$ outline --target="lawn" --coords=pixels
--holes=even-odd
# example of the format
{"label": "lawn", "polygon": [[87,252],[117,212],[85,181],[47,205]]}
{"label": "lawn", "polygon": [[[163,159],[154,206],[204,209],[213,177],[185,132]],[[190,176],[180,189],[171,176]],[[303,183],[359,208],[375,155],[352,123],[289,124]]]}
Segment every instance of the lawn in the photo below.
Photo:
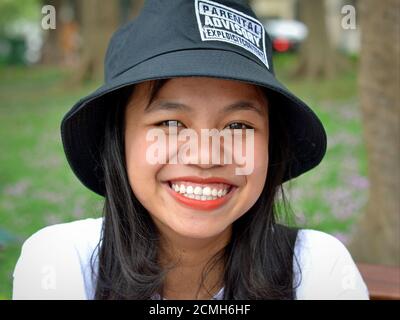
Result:
{"label": "lawn", "polygon": [[319,166],[286,184],[286,187],[294,214],[297,219],[297,224],[304,227],[318,229],[333,234],[346,244],[349,240],[357,218],[363,210],[367,201],[368,189],[366,154],[363,138],[361,116],[357,100],[357,88],[356,61],[350,60],[349,69],[336,78],[323,81],[299,80],[293,80],[289,76],[294,67],[295,61],[292,56],[282,55],[277,58],[277,70],[278,78],[282,79],[286,86],[298,95],[312,107],[321,120],[327,132],[328,141],[327,154]]}
{"label": "lawn", "polygon": [[[79,87],[64,84],[71,71],[40,67],[3,67],[0,71],[0,252],[0,299],[7,299],[11,298],[12,282],[12,272],[19,254],[22,242],[35,231],[47,225],[101,215],[102,198],[87,190],[77,179],[69,168],[62,149],[59,128],[61,120],[66,111],[80,98],[94,89],[97,84],[89,83]],[[366,158],[362,137],[361,120],[357,103],[355,65],[337,78],[328,81],[290,80],[289,73],[294,63],[293,56],[280,56],[275,60],[279,79],[307,102],[316,111],[326,128],[328,136],[328,149],[326,157],[317,168],[292,181],[286,187],[293,211],[300,226],[322,230],[334,234],[346,243],[351,233],[354,223],[366,202],[368,187],[366,176]]]}

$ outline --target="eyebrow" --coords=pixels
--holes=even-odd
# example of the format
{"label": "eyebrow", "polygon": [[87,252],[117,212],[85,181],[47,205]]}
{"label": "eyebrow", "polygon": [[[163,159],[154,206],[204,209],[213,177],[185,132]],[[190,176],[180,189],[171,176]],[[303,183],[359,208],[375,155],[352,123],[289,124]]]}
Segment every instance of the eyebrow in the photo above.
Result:
{"label": "eyebrow", "polygon": [[[185,111],[190,113],[194,113],[194,108],[184,104],[180,103],[165,101],[162,101],[151,104],[144,109],[146,113],[163,110],[168,111]],[[227,113],[231,112],[247,110],[255,112],[259,115],[263,116],[264,114],[255,104],[249,101],[239,101],[232,104],[226,106],[218,113]]]}

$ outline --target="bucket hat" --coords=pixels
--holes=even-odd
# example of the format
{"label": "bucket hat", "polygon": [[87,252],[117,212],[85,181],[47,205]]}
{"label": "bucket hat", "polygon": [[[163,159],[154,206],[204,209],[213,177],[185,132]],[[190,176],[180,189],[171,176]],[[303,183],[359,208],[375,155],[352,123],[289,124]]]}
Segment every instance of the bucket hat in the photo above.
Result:
{"label": "bucket hat", "polygon": [[196,76],[213,77],[240,81],[265,87],[277,97],[278,101],[274,107],[282,109],[289,134],[290,147],[293,155],[285,171],[284,182],[294,178],[318,165],[326,152],[326,134],[323,126],[314,112],[301,100],[276,79],[273,67],[271,39],[246,0],[147,0],[138,17],[116,31],[110,40],[105,59],[105,80],[102,86],[76,103],[64,116],[61,123],[61,138],[68,163],[79,180],[89,189],[100,195],[105,196],[104,176],[100,162],[106,115],[120,89],[125,87],[149,80]]}

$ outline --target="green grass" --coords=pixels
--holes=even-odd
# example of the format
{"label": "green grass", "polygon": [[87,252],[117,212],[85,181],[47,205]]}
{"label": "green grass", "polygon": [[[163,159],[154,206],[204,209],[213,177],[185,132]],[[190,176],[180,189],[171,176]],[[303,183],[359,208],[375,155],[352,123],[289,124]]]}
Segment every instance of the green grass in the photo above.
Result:
{"label": "green grass", "polygon": [[[70,169],[64,155],[61,143],[59,128],[62,117],[78,99],[95,89],[96,84],[91,83],[78,87],[65,86],[65,79],[70,75],[69,71],[39,67],[30,68],[16,67],[0,68],[0,245],[0,299],[7,299],[11,298],[12,282],[12,274],[23,241],[29,236],[46,225],[90,217],[100,216],[102,199],[82,186]],[[313,170],[294,180],[287,187],[291,205],[300,225],[337,234],[349,234],[356,218],[366,200],[365,176],[366,172],[365,150],[362,141],[361,122],[357,105],[355,65],[338,78],[327,81],[291,80],[289,75],[295,64],[295,58],[291,55],[283,55],[275,58],[275,67],[279,79],[313,108],[321,119],[328,133],[328,151],[322,163]],[[354,185],[354,181],[361,181],[361,185]],[[343,214],[346,210],[352,213]]]}
{"label": "green grass", "polygon": [[366,153],[365,147],[363,142],[361,117],[357,101],[357,86],[356,61],[349,61],[349,69],[344,71],[339,77],[323,81],[303,79],[294,79],[290,77],[296,65],[295,57],[290,54],[276,56],[275,63],[277,77],[293,92],[309,105],[316,113],[321,120],[327,132],[328,142],[327,152],[322,162],[314,169],[293,180],[287,184],[288,193],[291,197],[291,205],[295,214],[299,217],[298,225],[317,229],[335,234],[346,242],[351,232],[357,217],[362,211],[366,202],[368,183],[366,179],[367,172]]}
{"label": "green grass", "polygon": [[19,254],[21,244],[26,238],[39,229],[50,224],[100,215],[101,198],[92,193],[81,185],[70,170],[64,155],[60,139],[59,126],[63,115],[80,97],[95,88],[93,84],[78,88],[66,88],[63,84],[68,73],[60,70],[43,68],[6,68],[0,70],[0,170],[0,231],[5,230],[13,236],[14,240],[0,238],[0,297],[11,298],[11,280],[12,272]]}

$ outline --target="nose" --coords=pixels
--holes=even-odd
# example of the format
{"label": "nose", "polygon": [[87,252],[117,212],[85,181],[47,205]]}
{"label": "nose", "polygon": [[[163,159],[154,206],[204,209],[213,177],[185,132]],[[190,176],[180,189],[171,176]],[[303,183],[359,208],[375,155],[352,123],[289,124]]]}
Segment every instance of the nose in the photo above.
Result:
{"label": "nose", "polygon": [[223,143],[221,143],[221,138],[217,129],[214,131],[206,129],[200,131],[196,131],[196,134],[191,137],[192,142],[190,148],[188,145],[182,146],[185,150],[180,150],[180,152],[184,152],[184,156],[183,163],[189,165],[194,165],[200,168],[205,169],[209,169],[215,167],[220,167],[224,165],[223,161],[220,160],[223,159]]}

